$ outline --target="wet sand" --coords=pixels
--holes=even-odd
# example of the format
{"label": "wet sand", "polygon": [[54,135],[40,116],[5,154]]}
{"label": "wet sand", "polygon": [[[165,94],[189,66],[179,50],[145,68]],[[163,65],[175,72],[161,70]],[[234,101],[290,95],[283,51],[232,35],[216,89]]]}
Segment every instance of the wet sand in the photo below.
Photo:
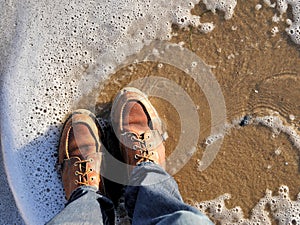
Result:
{"label": "wet sand", "polygon": [[[173,26],[173,32],[178,34],[171,41],[175,43],[185,42],[184,46],[199,56],[204,62],[212,67],[212,71],[220,85],[225,98],[228,122],[246,115],[259,116],[266,116],[275,111],[288,124],[293,124],[299,128],[300,124],[300,46],[295,45],[284,31],[286,26],[284,22],[276,23],[272,22],[272,17],[277,10],[264,6],[259,10],[255,10],[255,5],[262,2],[258,1],[239,1],[233,18],[225,21],[222,13],[216,14],[206,11],[202,4],[196,6],[193,13],[201,16],[201,22],[214,22],[216,28],[209,34],[201,34],[194,28],[183,30]],[[210,109],[204,94],[194,81],[182,71],[169,65],[160,65],[148,62],[128,66],[113,74],[103,85],[97,101],[97,111],[103,113],[103,107],[108,108],[117,91],[132,81],[146,76],[161,76],[172,80],[185,89],[188,94],[199,108],[199,121],[201,125],[197,152],[179,173],[175,177],[185,201],[192,203],[213,199],[225,193],[230,193],[233,197],[226,202],[228,207],[241,206],[247,218],[251,210],[265,194],[266,189],[270,189],[276,194],[280,185],[287,185],[290,190],[291,198],[295,199],[300,190],[299,150],[294,147],[285,134],[274,136],[269,128],[259,125],[251,125],[232,130],[225,137],[219,153],[211,165],[203,173],[198,170],[198,161],[202,156],[204,149],[203,143],[210,133]],[[180,134],[180,119],[174,107],[164,100],[151,97],[151,101],[157,109],[167,128],[169,137],[166,143],[167,154],[170,154],[177,144]],[[273,36],[271,30],[273,26],[278,26],[280,32]],[[78,105],[88,107],[88,97]],[[295,115],[295,120],[290,120],[290,115]],[[290,18],[288,13],[284,18]]]}
{"label": "wet sand", "polygon": [[[214,20],[216,27],[212,33],[207,35],[199,35],[193,31],[189,33],[185,32],[179,35],[177,42],[181,39],[188,43],[191,39],[191,49],[208,64],[215,66],[212,70],[222,88],[226,103],[227,121],[249,114],[255,116],[265,116],[270,114],[270,110],[277,111],[281,117],[287,121],[296,125],[299,131],[300,119],[300,68],[299,47],[292,43],[285,32],[280,32],[273,37],[270,31],[273,26],[278,26],[280,31],[284,30],[283,23],[272,23],[271,17],[276,13],[274,9],[264,7],[259,11],[255,10],[255,6],[260,1],[252,2],[241,1],[237,6],[234,17],[230,20],[226,21],[215,16],[211,17],[210,12],[202,16],[202,20]],[[228,207],[241,206],[246,216],[257,203],[264,195],[267,188],[277,193],[279,185],[286,184],[290,189],[291,196],[293,200],[300,191],[299,160],[299,152],[291,143],[285,135],[281,134],[273,139],[271,130],[261,126],[250,126],[235,130],[226,136],[219,153],[212,165],[202,173],[196,172],[196,159],[201,157],[201,148],[190,162],[176,177],[183,195],[185,199],[200,201],[214,198],[223,193],[230,193],[233,197],[228,203]],[[289,114],[297,116],[293,122],[289,120]],[[279,147],[282,153],[278,156],[274,153]],[[195,9],[195,13],[201,13],[201,7]],[[194,177],[190,185],[190,177]],[[234,57],[227,57],[234,53]]]}

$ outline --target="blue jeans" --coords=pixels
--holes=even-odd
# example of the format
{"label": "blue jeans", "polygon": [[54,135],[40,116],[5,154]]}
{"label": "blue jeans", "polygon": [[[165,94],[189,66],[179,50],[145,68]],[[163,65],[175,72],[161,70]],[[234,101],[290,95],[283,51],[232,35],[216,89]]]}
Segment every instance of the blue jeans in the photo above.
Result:
{"label": "blue jeans", "polygon": [[[151,163],[146,163],[139,166],[135,167],[131,175],[130,181],[125,192],[125,205],[129,216],[132,220],[132,225],[152,225],[156,224],[161,225],[190,225],[194,224],[205,225],[214,225],[209,219],[197,209],[184,203],[180,194],[175,180],[164,170],[158,165]],[[46,225],[69,224],[114,224],[114,207],[112,202],[107,198],[99,193],[94,189],[90,187],[80,187],[74,191],[66,207]]]}

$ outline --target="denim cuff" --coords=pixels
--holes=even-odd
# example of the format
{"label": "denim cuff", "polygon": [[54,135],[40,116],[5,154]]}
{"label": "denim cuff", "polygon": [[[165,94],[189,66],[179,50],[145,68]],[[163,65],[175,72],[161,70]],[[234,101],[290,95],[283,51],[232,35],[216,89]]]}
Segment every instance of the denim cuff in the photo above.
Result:
{"label": "denim cuff", "polygon": [[66,204],[67,205],[84,195],[88,192],[90,191],[95,192],[97,192],[98,191],[96,187],[92,186],[81,186],[79,187],[73,191],[70,197],[70,198]]}
{"label": "denim cuff", "polygon": [[147,161],[149,162],[142,162],[136,165],[138,166],[142,166],[154,164],[157,165],[159,165],[153,162]]}
{"label": "denim cuff", "polygon": [[158,183],[163,182],[171,177],[160,165],[152,162],[142,162],[132,170],[129,180],[129,186],[153,185]]}

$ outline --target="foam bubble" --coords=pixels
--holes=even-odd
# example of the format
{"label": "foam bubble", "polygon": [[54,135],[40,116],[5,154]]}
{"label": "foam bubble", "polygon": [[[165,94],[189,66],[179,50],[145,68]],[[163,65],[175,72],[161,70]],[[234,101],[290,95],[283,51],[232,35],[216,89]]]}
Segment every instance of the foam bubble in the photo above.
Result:
{"label": "foam bubble", "polygon": [[260,10],[262,7],[262,5],[261,4],[257,4],[255,7],[256,10]]}
{"label": "foam bubble", "polygon": [[203,33],[208,33],[212,31],[213,31],[213,30],[215,27],[213,23],[201,23],[199,27],[199,31]]}
{"label": "foam bubble", "polygon": [[285,125],[283,124],[283,120],[278,116],[267,116],[263,117],[256,117],[254,120],[256,123],[261,124],[272,129],[273,132],[277,135],[281,132],[285,133],[296,148],[300,151],[300,136],[297,132],[295,128],[292,126]]}
{"label": "foam bubble", "polygon": [[282,18],[281,14],[279,17],[277,14],[274,14],[273,18],[272,16],[272,21],[276,23],[278,23]]}
{"label": "foam bubble", "polygon": [[285,13],[288,7],[288,2],[285,0],[277,0],[277,7],[280,13],[281,14]]}
{"label": "foam bubble", "polygon": [[276,3],[275,2],[273,3],[272,4],[271,0],[264,0],[264,3],[268,6],[272,8],[275,8],[276,7]]}
{"label": "foam bubble", "polygon": [[300,44],[300,23],[296,24],[289,25],[291,26],[287,28],[286,31],[290,36],[293,41],[297,44]]}
{"label": "foam bubble", "polygon": [[271,30],[272,36],[275,36],[279,31],[278,27],[276,26],[274,26]]}
{"label": "foam bubble", "polygon": [[215,0],[217,1],[211,0],[203,0],[203,2],[206,6],[207,9],[213,11],[211,12],[215,13],[217,9],[218,10],[223,11],[225,14],[224,18],[226,19],[230,19],[233,15],[234,11],[234,7],[235,8],[237,3],[236,0]]}
{"label": "foam bubble", "polygon": [[216,141],[224,137],[224,134],[220,133],[221,134],[215,134],[210,136],[206,138],[205,143],[206,145],[210,145],[214,143]]}
{"label": "foam bubble", "polygon": [[293,21],[291,20],[289,20],[289,27],[286,28],[286,31],[294,42],[297,44],[300,44],[300,1],[296,0],[277,0],[275,3],[271,4],[270,0],[264,0],[264,2],[269,6],[274,8],[277,3],[277,8],[280,14],[280,16],[278,19],[276,15],[275,19],[273,16],[273,21],[276,22],[278,22],[282,15],[286,13],[289,5],[291,7],[293,16]]}

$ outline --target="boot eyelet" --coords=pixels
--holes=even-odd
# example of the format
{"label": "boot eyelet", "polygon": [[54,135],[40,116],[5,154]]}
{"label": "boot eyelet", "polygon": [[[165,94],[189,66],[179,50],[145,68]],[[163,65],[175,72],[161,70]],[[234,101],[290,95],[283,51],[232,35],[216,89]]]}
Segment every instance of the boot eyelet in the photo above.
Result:
{"label": "boot eyelet", "polygon": [[94,161],[93,158],[90,158],[89,161],[92,162]]}
{"label": "boot eyelet", "polygon": [[78,176],[78,171],[75,171],[75,175]]}
{"label": "boot eyelet", "polygon": [[88,170],[91,172],[94,170],[91,168]]}

